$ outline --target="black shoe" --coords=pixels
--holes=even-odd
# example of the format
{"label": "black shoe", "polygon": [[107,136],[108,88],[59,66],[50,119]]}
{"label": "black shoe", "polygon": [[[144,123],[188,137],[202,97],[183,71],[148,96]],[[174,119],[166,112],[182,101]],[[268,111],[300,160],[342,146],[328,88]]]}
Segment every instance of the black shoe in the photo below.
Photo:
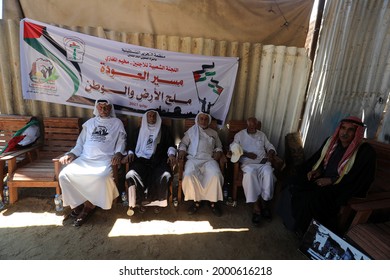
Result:
{"label": "black shoe", "polygon": [[159,214],[163,209],[162,207],[156,206],[153,210],[153,211],[155,214]]}
{"label": "black shoe", "polygon": [[78,227],[82,226],[88,219],[89,221],[90,216],[95,212],[96,208],[97,207],[91,208],[84,207],[80,214],[77,217],[73,224],[73,226]]}
{"label": "black shoe", "polygon": [[261,210],[261,214],[262,218],[263,218],[268,221],[270,222],[272,220],[272,216],[270,210],[268,208],[264,208]]}
{"label": "black shoe", "polygon": [[199,204],[193,203],[188,209],[187,213],[190,215],[193,215],[194,214],[199,210],[200,206]]}
{"label": "black shoe", "polygon": [[222,214],[221,210],[218,205],[217,203],[214,203],[210,205],[212,211],[214,215],[218,217],[222,216]]}
{"label": "black shoe", "polygon": [[76,217],[80,214],[84,207],[84,204],[80,204],[80,205],[76,207],[73,209],[72,210],[70,214],[71,217],[74,218],[78,218]]}
{"label": "black shoe", "polygon": [[260,225],[261,219],[261,215],[259,214],[253,213],[252,217],[252,221],[253,225],[258,226]]}

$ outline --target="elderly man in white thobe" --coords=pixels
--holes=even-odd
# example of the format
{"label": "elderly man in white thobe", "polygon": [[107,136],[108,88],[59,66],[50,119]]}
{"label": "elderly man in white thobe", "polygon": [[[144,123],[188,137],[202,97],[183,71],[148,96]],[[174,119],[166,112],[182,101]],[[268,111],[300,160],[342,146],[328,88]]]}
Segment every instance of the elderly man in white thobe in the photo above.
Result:
{"label": "elderly man in white thobe", "polygon": [[[254,203],[252,222],[256,225],[259,225],[261,216],[266,219],[271,220],[271,214],[269,208],[269,201],[273,198],[275,179],[270,161],[276,154],[275,148],[274,147],[263,132],[257,129],[258,125],[257,118],[251,117],[247,119],[247,128],[240,131],[235,135],[234,140],[229,147],[239,144],[244,152],[239,159],[243,173],[243,187],[247,203]],[[231,152],[229,152],[226,157],[231,157]]]}
{"label": "elderly man in white thobe", "polygon": [[67,164],[60,173],[59,177],[59,181],[62,192],[64,206],[70,206],[72,210],[70,215],[75,218],[74,226],[78,227],[85,223],[97,206],[106,210],[111,209],[113,200],[119,195],[112,173],[112,165],[119,164],[125,152],[126,142],[126,133],[122,121],[116,118],[112,105],[108,99],[100,99],[95,102],[94,117],[85,122],[81,132],[77,140],[76,146],[59,160],[63,164]]}
{"label": "elderly man in white thobe", "polygon": [[187,158],[185,165],[182,184],[185,200],[193,200],[194,202],[188,210],[188,214],[193,214],[197,212],[200,207],[200,202],[204,200],[209,202],[213,213],[218,217],[222,214],[217,202],[223,200],[222,187],[224,180],[222,173],[219,166],[218,162],[222,155],[222,144],[217,132],[213,129],[209,128],[211,121],[211,115],[204,113],[199,113],[195,119],[195,124],[190,128],[186,132],[179,145],[178,152],[179,159]]}

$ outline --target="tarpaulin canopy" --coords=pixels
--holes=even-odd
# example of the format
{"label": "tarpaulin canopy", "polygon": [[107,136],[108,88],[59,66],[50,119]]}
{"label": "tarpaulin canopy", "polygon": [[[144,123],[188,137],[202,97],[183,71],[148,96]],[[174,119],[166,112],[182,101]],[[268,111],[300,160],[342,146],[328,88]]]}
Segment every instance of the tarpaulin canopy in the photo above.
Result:
{"label": "tarpaulin canopy", "polygon": [[309,26],[309,22],[314,0],[204,0],[200,1],[186,0],[113,0],[109,1],[103,0],[69,0],[65,1],[59,0],[6,0],[4,4],[4,19],[15,19],[28,18],[51,24],[71,26],[100,26],[106,29],[118,31],[209,38],[209,39],[245,42],[259,42],[266,44],[304,47]]}

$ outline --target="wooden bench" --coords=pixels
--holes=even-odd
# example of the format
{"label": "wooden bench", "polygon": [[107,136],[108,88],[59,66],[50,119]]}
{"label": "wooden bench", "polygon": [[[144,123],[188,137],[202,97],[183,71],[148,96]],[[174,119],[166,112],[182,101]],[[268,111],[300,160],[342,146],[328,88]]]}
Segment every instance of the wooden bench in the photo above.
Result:
{"label": "wooden bench", "polygon": [[9,176],[8,183],[11,204],[17,201],[18,197],[18,188],[29,187],[51,187],[56,189],[56,193],[60,194],[61,192],[58,180],[58,175],[60,171],[60,164],[58,160],[64,153],[69,151],[75,144],[81,129],[81,120],[78,118],[44,118],[44,144],[40,146],[25,152],[28,156],[29,160],[27,164],[18,167],[16,163],[16,155],[11,155],[7,158],[8,162],[8,172]]}
{"label": "wooden bench", "polygon": [[375,178],[365,198],[351,198],[346,206],[342,210],[339,222],[341,227],[352,227],[358,224],[367,222],[369,218],[374,211],[384,209],[390,208],[390,145],[373,140],[365,140],[376,150],[376,169]]}
{"label": "wooden bench", "polygon": [[[31,118],[31,116],[7,115],[0,115],[0,152],[4,149],[6,145],[18,130],[24,127],[28,123]],[[3,186],[3,181],[7,173],[6,161],[6,157],[13,153],[11,152],[7,152],[0,155],[0,190],[2,194],[4,184]],[[18,158],[16,163],[18,163],[25,158]]]}
{"label": "wooden bench", "polygon": [[[347,240],[359,247],[374,259],[390,259],[390,223],[389,219],[390,215],[390,145],[372,140],[367,140],[375,150],[377,155],[376,173],[374,181],[370,188],[366,198],[351,198],[347,206],[342,209],[341,223],[346,223],[351,222],[346,235]],[[375,221],[375,214],[381,214],[381,217]]]}

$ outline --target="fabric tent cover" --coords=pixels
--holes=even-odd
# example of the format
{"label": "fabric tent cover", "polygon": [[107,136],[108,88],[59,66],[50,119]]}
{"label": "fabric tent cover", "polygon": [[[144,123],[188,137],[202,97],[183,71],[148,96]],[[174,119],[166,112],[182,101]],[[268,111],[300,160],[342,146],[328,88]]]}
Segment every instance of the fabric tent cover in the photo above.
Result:
{"label": "fabric tent cover", "polygon": [[68,26],[91,26],[96,27],[100,26],[105,29],[123,32],[130,32],[207,38],[217,40],[235,41],[300,47],[304,47],[309,26],[309,22],[314,0],[201,0],[197,1],[189,0],[113,0],[109,1],[103,0],[50,0],[6,0],[4,4],[4,19],[13,19],[25,17],[47,23]]}

